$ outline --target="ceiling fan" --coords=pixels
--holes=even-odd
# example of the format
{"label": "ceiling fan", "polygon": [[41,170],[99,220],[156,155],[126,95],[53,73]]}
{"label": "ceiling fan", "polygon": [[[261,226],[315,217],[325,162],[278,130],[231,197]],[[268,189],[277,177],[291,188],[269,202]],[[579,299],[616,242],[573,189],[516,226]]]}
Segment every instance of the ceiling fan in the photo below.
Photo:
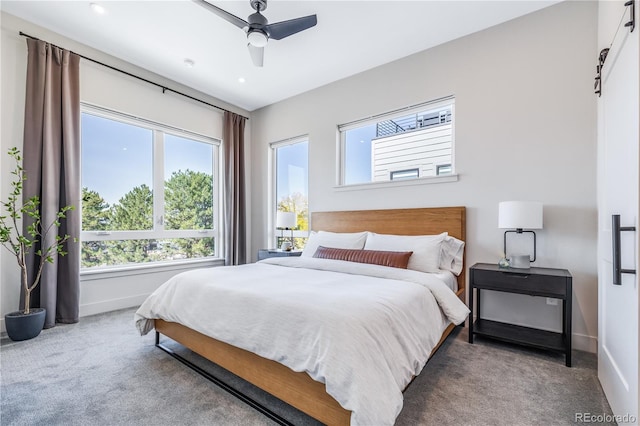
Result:
{"label": "ceiling fan", "polygon": [[255,66],[262,67],[264,56],[264,48],[267,44],[269,39],[279,40],[317,25],[317,19],[316,14],[285,21],[269,24],[267,19],[260,13],[267,8],[267,0],[250,0],[251,7],[257,12],[250,14],[246,21],[204,0],[192,0],[211,12],[212,12],[246,32],[247,36],[249,53]]}

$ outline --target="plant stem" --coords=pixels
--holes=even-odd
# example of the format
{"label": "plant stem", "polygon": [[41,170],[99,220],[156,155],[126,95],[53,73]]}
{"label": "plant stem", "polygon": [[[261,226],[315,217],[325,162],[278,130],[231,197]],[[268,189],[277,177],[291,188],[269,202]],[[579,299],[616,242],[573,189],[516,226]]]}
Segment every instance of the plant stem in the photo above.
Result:
{"label": "plant stem", "polygon": [[30,314],[30,300],[31,290],[28,284],[28,273],[26,265],[25,252],[24,250],[21,250],[21,259],[19,259],[19,264],[21,268],[22,272],[22,277],[25,294],[24,297],[25,303],[24,314]]}

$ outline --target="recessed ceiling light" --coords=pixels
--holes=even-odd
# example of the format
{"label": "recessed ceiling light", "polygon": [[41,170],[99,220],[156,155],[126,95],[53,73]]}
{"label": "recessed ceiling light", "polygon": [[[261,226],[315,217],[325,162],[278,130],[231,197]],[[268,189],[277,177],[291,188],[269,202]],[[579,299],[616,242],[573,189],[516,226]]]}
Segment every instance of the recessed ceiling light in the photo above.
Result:
{"label": "recessed ceiling light", "polygon": [[106,13],[106,9],[101,5],[96,3],[90,3],[90,6],[93,11],[97,14],[101,14],[101,15]]}
{"label": "recessed ceiling light", "polygon": [[184,60],[184,65],[189,68],[193,68],[195,65],[195,61],[191,59],[187,58],[185,59]]}
{"label": "recessed ceiling light", "polygon": [[239,77],[238,80],[239,83],[245,83],[246,81],[247,80],[243,77]]}

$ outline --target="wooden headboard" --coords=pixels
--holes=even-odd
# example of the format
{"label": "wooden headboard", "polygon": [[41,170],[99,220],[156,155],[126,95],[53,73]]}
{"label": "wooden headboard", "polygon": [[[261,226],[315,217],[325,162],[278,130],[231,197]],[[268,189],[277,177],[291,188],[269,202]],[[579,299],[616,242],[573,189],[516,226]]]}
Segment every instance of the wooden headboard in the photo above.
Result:
{"label": "wooden headboard", "polygon": [[[447,232],[451,236],[466,242],[466,207],[440,207],[438,208],[420,208],[375,210],[316,212],[311,213],[311,230],[317,231],[321,230],[333,232],[357,232],[368,231],[383,234],[408,235],[429,235]],[[458,295],[463,302],[465,302],[465,265],[458,277]]]}

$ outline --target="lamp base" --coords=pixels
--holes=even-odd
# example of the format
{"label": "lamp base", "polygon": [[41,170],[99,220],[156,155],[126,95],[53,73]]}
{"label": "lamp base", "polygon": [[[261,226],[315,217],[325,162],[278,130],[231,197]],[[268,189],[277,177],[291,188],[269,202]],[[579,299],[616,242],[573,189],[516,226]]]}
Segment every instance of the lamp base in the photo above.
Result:
{"label": "lamp base", "polygon": [[281,245],[281,247],[280,247],[282,251],[291,251],[292,249],[292,244],[288,241],[284,241]]}
{"label": "lamp base", "polygon": [[529,269],[531,265],[531,260],[529,255],[512,255],[509,260],[509,265],[511,268],[524,269]]}

